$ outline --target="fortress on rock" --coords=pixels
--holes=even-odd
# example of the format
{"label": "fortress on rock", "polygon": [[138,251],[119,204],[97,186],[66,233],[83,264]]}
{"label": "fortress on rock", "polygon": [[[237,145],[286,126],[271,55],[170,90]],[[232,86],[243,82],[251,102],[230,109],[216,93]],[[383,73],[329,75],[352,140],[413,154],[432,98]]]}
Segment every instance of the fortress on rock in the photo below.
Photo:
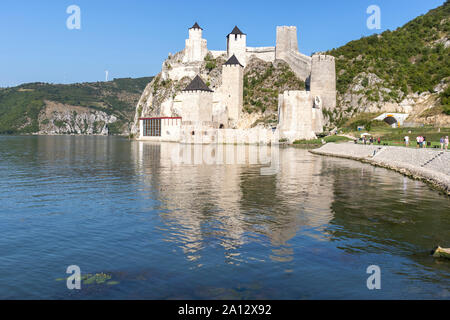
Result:
{"label": "fortress on rock", "polygon": [[[158,77],[164,83],[180,84],[187,81],[182,90],[174,90],[173,94],[159,99],[160,107],[156,116],[154,109],[157,92],[148,86],[145,90],[137,109],[136,122],[140,140],[167,141],[186,143],[277,143],[281,140],[290,141],[315,138],[317,134],[323,132],[324,120],[323,109],[331,111],[336,108],[336,74],[334,57],[316,54],[311,57],[300,53],[298,49],[297,28],[293,26],[276,27],[276,47],[247,47],[247,35],[236,26],[226,38],[226,51],[208,50],[207,40],[203,38],[203,30],[196,22],[189,30],[189,37],[186,41],[184,50],[168,58],[163,64],[162,71]],[[306,83],[306,90],[291,90],[278,94],[278,122],[277,127],[251,126],[243,111],[244,78],[245,68],[254,58],[273,63],[280,60],[286,62],[298,78]],[[222,64],[221,72],[213,91],[202,76],[205,72],[205,62],[222,58],[226,62]]]}

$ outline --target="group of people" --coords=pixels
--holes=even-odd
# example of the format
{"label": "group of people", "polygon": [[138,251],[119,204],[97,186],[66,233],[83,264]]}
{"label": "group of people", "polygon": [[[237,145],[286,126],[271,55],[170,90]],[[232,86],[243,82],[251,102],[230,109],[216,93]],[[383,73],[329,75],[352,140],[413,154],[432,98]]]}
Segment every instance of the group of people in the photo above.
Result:
{"label": "group of people", "polygon": [[427,146],[427,141],[425,136],[419,136],[416,138],[417,144],[417,148],[426,148]]}
{"label": "group of people", "polygon": [[[416,140],[417,142],[417,148],[426,148],[427,146],[427,140],[425,136],[417,136]],[[448,150],[449,142],[449,138],[447,135],[446,137],[442,136],[440,139],[440,144],[441,150]],[[404,139],[405,144],[408,148],[409,144],[409,136],[405,136]],[[432,144],[428,142],[430,146]]]}
{"label": "group of people", "polygon": [[[368,140],[366,136],[363,136],[363,137],[359,139],[362,143],[366,145],[367,144],[373,145],[375,143],[381,144],[381,139],[379,136],[378,138],[370,137]],[[356,143],[357,143],[356,139],[355,142]]]}

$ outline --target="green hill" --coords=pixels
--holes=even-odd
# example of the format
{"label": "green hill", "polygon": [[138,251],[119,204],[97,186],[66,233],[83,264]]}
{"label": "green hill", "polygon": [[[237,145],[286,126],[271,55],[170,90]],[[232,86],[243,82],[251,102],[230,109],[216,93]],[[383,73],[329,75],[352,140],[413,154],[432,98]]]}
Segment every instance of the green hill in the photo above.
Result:
{"label": "green hill", "polygon": [[[351,103],[343,96],[351,94],[360,94],[363,99],[359,103],[371,103],[400,102],[407,94],[428,92],[433,93],[435,87],[450,76],[450,1],[448,0],[443,5],[420,16],[394,31],[386,31],[379,35],[377,34],[350,42],[342,47],[330,51],[327,53],[336,57],[338,101],[339,106],[349,114],[358,110],[350,110],[357,107],[355,103]],[[443,111],[450,110],[448,99],[443,102]],[[367,74],[373,77],[372,84]],[[353,89],[357,84],[358,93]]]}
{"label": "green hill", "polygon": [[38,117],[45,107],[47,101],[63,104],[69,106],[76,106],[85,107],[92,110],[102,111],[109,115],[114,115],[118,120],[115,124],[110,126],[110,133],[117,134],[124,132],[129,123],[133,121],[135,107],[145,86],[151,81],[152,77],[144,77],[135,79],[127,78],[117,79],[107,82],[82,83],[65,85],[41,83],[34,83],[24,84],[16,87],[0,89],[0,134],[10,134],[35,133],[39,131],[41,123],[38,122]]}

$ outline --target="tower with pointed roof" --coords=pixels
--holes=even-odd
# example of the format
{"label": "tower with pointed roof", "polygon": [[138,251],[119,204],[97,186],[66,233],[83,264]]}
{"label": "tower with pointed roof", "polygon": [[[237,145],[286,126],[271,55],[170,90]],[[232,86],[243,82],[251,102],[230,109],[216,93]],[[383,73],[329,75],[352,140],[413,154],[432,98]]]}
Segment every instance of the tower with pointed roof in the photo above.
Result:
{"label": "tower with pointed roof", "polygon": [[232,126],[236,124],[239,120],[241,116],[243,105],[243,84],[244,68],[234,53],[223,66],[222,69],[222,84],[221,88],[222,94],[222,103],[227,107],[229,121]]}
{"label": "tower with pointed roof", "polygon": [[241,31],[236,25],[231,32],[227,37],[227,57],[230,58],[235,55],[239,62],[245,67],[247,62],[246,52],[247,48],[246,39],[246,34]]}
{"label": "tower with pointed roof", "polygon": [[208,52],[207,45],[207,40],[202,38],[202,34],[203,30],[196,21],[195,23],[189,30],[189,39],[186,39],[185,54],[183,61],[184,63],[195,62],[199,62],[203,61]]}
{"label": "tower with pointed roof", "polygon": [[212,114],[213,92],[198,75],[197,75],[182,92],[178,98],[181,106],[181,116],[184,122],[189,122],[192,124],[198,125],[207,122],[212,122]]}

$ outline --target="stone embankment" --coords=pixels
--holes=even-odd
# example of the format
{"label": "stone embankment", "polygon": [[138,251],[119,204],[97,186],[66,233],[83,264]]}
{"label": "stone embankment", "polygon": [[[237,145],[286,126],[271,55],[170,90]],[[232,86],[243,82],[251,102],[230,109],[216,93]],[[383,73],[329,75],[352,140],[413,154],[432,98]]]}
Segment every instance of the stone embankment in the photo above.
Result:
{"label": "stone embankment", "polygon": [[353,143],[343,143],[339,144],[333,143],[329,143],[318,149],[312,150],[309,152],[319,155],[339,157],[356,160],[393,170],[415,179],[423,180],[450,195],[450,151],[442,151],[439,149],[417,149],[402,147],[383,146],[373,145],[357,145]]}

